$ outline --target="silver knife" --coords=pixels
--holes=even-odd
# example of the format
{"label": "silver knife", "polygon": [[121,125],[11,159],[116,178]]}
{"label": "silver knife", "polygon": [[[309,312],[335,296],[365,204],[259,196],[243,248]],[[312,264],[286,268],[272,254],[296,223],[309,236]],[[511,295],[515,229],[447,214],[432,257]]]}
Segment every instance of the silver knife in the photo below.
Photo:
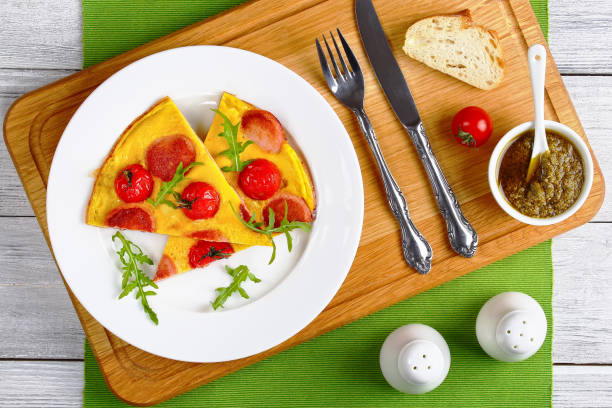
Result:
{"label": "silver knife", "polygon": [[429,178],[434,194],[442,215],[446,222],[448,234],[451,246],[459,254],[465,257],[471,257],[475,254],[478,242],[478,237],[474,229],[463,214],[457,200],[444,175],[433,153],[421,119],[410,91],[390,47],[371,0],[356,0],[355,5],[356,20],[365,50],[379,82],[388,100],[396,115],[410,136],[422,161]]}

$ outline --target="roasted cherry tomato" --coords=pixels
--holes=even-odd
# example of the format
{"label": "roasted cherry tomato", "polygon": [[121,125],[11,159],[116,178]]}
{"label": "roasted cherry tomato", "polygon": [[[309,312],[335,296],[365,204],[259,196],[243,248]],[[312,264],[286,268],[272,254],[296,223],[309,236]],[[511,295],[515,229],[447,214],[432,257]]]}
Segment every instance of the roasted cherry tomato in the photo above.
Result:
{"label": "roasted cherry tomato", "polygon": [[220,198],[218,193],[213,186],[204,182],[191,182],[183,191],[181,195],[181,199],[178,206],[181,208],[186,216],[194,220],[212,218],[218,211],[220,203]]}
{"label": "roasted cherry tomato", "polygon": [[273,163],[264,159],[257,159],[245,167],[240,173],[238,183],[243,192],[249,197],[256,200],[265,200],[273,196],[279,190],[281,183],[281,175],[277,166]]}
{"label": "roasted cherry tomato", "polygon": [[459,111],[454,117],[452,123],[452,132],[458,142],[468,147],[478,147],[485,143],[489,138],[492,132],[493,128],[491,119],[484,109],[474,106],[469,106]]}
{"label": "roasted cherry tomato", "polygon": [[234,251],[234,250],[231,244],[226,242],[215,242],[200,240],[190,248],[188,256],[190,266],[193,268],[203,267],[216,260],[229,257]]}
{"label": "roasted cherry tomato", "polygon": [[114,185],[117,195],[125,202],[130,203],[143,201],[151,195],[154,183],[151,174],[141,164],[131,164],[117,174]]}

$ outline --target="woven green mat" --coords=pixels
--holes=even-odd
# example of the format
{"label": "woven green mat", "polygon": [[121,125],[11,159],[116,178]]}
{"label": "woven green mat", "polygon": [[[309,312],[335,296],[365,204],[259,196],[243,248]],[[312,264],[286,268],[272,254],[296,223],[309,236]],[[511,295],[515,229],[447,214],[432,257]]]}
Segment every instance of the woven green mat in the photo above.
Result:
{"label": "woven green mat", "polygon": [[[303,406],[328,407],[550,407],[552,391],[552,271],[551,245],[548,241],[397,304],[159,405],[163,407],[299,407]],[[105,1],[83,0],[84,36],[84,66],[96,63],[242,2],[238,0],[119,0]],[[525,292],[537,299],[545,310],[548,321],[548,336],[541,350],[527,361],[513,364],[499,362],[490,358],[479,348],[474,331],[476,316],[483,303],[495,294],[510,290]],[[451,369],[445,382],[433,392],[418,396],[401,394],[386,384],[378,366],[378,354],[385,337],[397,327],[412,322],[420,322],[436,328],[448,341],[452,357]],[[85,343],[85,374],[84,407],[126,406],[108,390],[89,345]],[[545,0],[530,0],[544,32],[548,29],[547,4]]]}

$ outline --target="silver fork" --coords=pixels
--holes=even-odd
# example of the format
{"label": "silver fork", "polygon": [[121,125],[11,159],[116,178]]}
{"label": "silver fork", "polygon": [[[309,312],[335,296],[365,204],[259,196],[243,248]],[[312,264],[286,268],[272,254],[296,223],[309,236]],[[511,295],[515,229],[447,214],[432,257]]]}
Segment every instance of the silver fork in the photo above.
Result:
{"label": "silver fork", "polygon": [[329,87],[338,100],[353,111],[370,147],[379,169],[389,205],[401,228],[403,254],[406,262],[418,272],[422,274],[428,273],[431,267],[432,249],[430,245],[415,226],[410,217],[405,199],[397,183],[391,174],[382,154],[373,128],[366,114],[363,106],[365,90],[363,74],[356,58],[341,32],[338,28],[336,29],[351,69],[347,65],[332,32],[329,33],[338,56],[342,70],[340,70],[325,35],[322,36],[333,67],[334,76],[328,64],[327,59],[318,38],[315,41],[323,73]]}

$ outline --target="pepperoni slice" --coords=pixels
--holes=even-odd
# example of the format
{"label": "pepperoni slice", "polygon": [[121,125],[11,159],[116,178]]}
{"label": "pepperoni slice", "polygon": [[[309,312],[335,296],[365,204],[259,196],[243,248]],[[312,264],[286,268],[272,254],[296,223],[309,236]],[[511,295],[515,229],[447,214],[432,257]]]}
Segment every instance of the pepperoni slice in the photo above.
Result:
{"label": "pepperoni slice", "polygon": [[220,242],[227,241],[227,238],[218,230],[201,230],[191,233],[190,236],[191,238],[200,239],[200,240]]}
{"label": "pepperoni slice", "polygon": [[173,177],[180,162],[183,162],[183,169],[195,160],[195,148],[192,142],[185,136],[179,134],[175,135],[167,136],[158,139],[150,145],[146,153],[146,165],[152,175],[158,177],[164,181],[170,181]]}
{"label": "pepperoni slice", "polygon": [[234,251],[234,250],[231,244],[226,242],[213,242],[200,240],[190,248],[188,257],[190,266],[193,268],[203,267],[217,260],[229,257]]}
{"label": "pepperoni slice", "polygon": [[271,153],[276,153],[280,152],[281,146],[286,140],[282,126],[276,117],[270,112],[263,110],[252,109],[245,112],[241,121],[241,127],[246,137],[254,142],[264,150]]}
{"label": "pepperoni slice", "polygon": [[150,232],[154,232],[154,220],[151,214],[144,209],[138,206],[130,205],[132,206],[124,206],[116,208],[109,212],[106,218],[106,226],[131,230],[138,230]]}
{"label": "pepperoni slice", "polygon": [[244,204],[240,204],[240,213],[244,221],[249,222],[251,218],[251,214],[250,212]]}
{"label": "pepperoni slice", "polygon": [[274,226],[278,227],[285,214],[285,201],[287,204],[287,221],[299,221],[308,222],[312,221],[312,213],[305,201],[301,198],[289,193],[281,193],[274,199],[269,202],[263,210],[263,219],[265,224],[267,225],[269,221],[269,209],[272,209],[275,215],[275,222]]}
{"label": "pepperoni slice", "polygon": [[161,259],[159,263],[158,268],[155,275],[153,279],[154,281],[158,281],[169,277],[177,274],[177,270],[175,265],[171,258],[164,254]]}

